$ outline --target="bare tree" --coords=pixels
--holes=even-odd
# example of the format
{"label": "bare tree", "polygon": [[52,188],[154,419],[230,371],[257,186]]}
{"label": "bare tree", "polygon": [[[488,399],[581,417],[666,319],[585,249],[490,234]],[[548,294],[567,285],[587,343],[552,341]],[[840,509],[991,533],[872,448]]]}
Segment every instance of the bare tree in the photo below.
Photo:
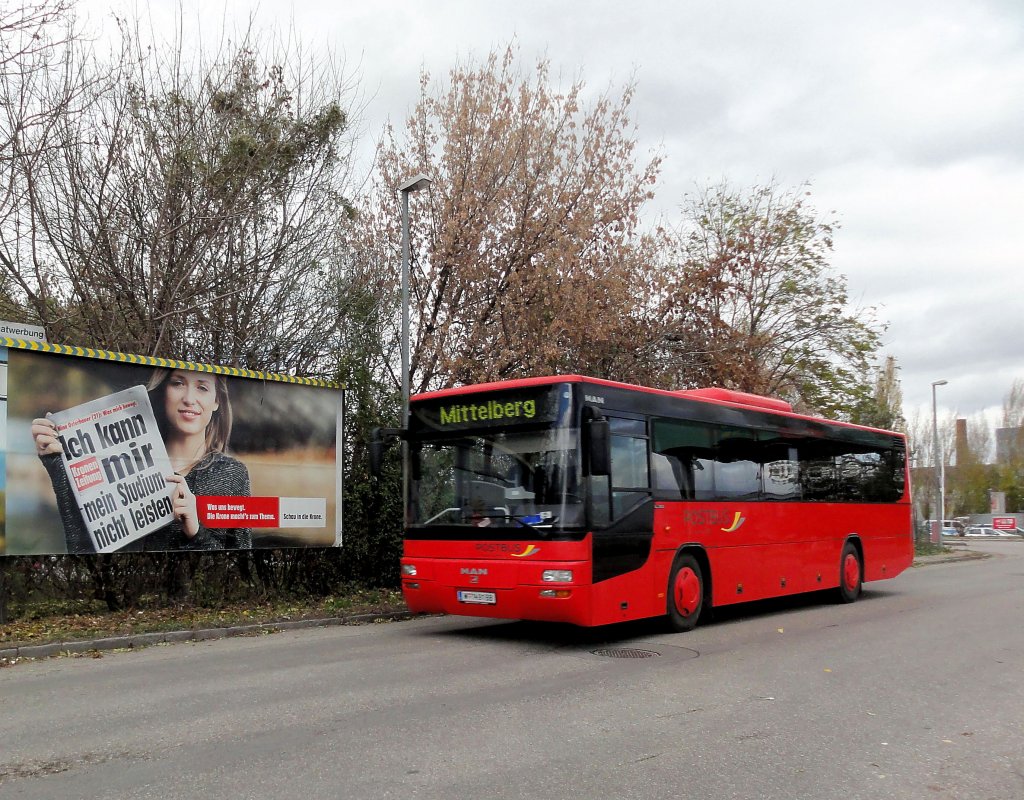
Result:
{"label": "bare tree", "polygon": [[[56,113],[66,113],[68,106],[78,92],[73,90],[58,99],[51,92],[53,73],[65,73],[70,64],[70,52],[77,39],[73,16],[74,0],[40,0],[0,8],[0,166],[8,168],[15,157],[26,152],[26,145],[46,142],[45,132],[35,143],[29,132],[37,128],[49,128]],[[48,106],[43,101],[55,101],[58,105]]]}
{"label": "bare tree", "polygon": [[898,373],[899,367],[894,356],[889,355],[885,358],[881,366],[876,369],[873,391],[870,397],[866,397],[856,405],[851,416],[851,421],[860,424],[892,430],[902,431],[906,429],[906,421],[903,415],[903,395]]}
{"label": "bare tree", "polygon": [[1024,510],[1024,380],[1019,379],[1014,381],[1004,398],[1002,410],[1002,426],[1005,431],[999,448],[1001,457],[1000,462],[997,466],[996,489],[1006,493],[1007,510]]}
{"label": "bare tree", "polygon": [[52,119],[53,136],[60,146],[20,165],[28,192],[15,233],[20,259],[6,267],[30,313],[46,325],[53,339],[151,354],[161,353],[252,368],[315,373],[332,372],[339,331],[338,288],[343,269],[344,226],[352,211],[344,193],[349,172],[351,142],[344,105],[353,88],[330,60],[312,60],[294,38],[276,45],[247,30],[235,44],[225,35],[216,49],[192,51],[181,26],[170,44],[154,43],[138,22],[121,22],[121,48],[114,66],[114,82],[93,88],[92,103],[81,113]]}
{"label": "bare tree", "polygon": [[989,512],[989,492],[996,484],[996,469],[988,463],[993,440],[991,427],[983,412],[962,420],[966,435],[962,440],[957,433],[954,448],[956,465],[947,472],[947,514],[954,516]]}
{"label": "bare tree", "polygon": [[34,224],[30,203],[31,175],[40,168],[42,160],[64,145],[56,131],[58,123],[79,114],[91,98],[90,90],[102,77],[97,74],[87,75],[83,72],[87,57],[87,45],[76,26],[74,15],[75,0],[39,0],[0,8],[0,300],[4,315],[39,317],[22,303],[29,288],[20,279],[21,264],[30,258],[31,244],[22,233]]}
{"label": "bare tree", "polygon": [[1024,380],[1019,379],[1014,381],[1004,398],[1002,409],[1002,427],[1012,429],[1024,429]]}
{"label": "bare tree", "polygon": [[938,469],[939,459],[945,467],[948,480],[952,475],[950,469],[955,448],[956,412],[940,412],[937,417],[939,457],[936,452],[932,410],[914,409],[907,418],[906,431],[908,439],[909,457],[914,479],[913,496],[916,516],[921,519],[937,517],[939,476]]}

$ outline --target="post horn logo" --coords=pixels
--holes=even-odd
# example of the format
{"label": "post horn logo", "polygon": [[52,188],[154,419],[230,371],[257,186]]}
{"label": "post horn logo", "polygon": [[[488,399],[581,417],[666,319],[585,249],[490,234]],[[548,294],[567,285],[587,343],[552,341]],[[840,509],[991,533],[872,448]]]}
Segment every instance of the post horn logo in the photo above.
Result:
{"label": "post horn logo", "polygon": [[531,544],[527,546],[523,552],[515,554],[511,554],[512,557],[523,558],[531,556],[540,551],[540,548],[536,547],[537,546]]}
{"label": "post horn logo", "polygon": [[740,512],[735,512],[734,518],[732,524],[726,528],[724,527],[719,530],[728,533],[734,532],[742,526],[746,520],[742,517]]}

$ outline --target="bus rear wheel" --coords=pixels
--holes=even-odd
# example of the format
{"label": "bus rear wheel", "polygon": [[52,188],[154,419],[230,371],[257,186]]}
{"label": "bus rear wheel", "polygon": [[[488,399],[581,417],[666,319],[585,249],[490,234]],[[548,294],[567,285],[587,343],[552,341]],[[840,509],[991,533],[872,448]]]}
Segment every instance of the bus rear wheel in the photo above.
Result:
{"label": "bus rear wheel", "polygon": [[696,626],[704,605],[704,578],[702,569],[695,558],[690,555],[682,555],[676,561],[670,574],[667,595],[667,615],[670,629],[680,632],[690,631]]}
{"label": "bus rear wheel", "polygon": [[838,596],[839,601],[843,603],[852,603],[858,598],[861,592],[863,576],[863,569],[859,553],[856,546],[851,542],[847,542],[843,548],[840,565],[840,570]]}

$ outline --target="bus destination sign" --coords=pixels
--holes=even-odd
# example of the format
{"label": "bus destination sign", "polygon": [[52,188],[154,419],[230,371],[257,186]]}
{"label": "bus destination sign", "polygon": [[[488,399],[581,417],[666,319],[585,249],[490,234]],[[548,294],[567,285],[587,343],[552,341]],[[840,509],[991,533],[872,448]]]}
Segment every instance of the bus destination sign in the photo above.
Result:
{"label": "bus destination sign", "polygon": [[473,428],[527,424],[553,421],[557,415],[557,392],[550,386],[541,391],[518,392],[482,395],[457,395],[437,400],[413,403],[412,412],[414,418],[429,427],[441,430],[461,430]]}

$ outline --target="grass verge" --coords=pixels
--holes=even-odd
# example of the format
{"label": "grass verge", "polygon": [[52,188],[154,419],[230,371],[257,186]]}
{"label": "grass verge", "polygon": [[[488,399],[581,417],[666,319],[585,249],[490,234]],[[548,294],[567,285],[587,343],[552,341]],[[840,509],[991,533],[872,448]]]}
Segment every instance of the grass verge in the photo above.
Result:
{"label": "grass verge", "polygon": [[260,603],[240,603],[214,608],[183,606],[132,609],[111,613],[99,601],[82,601],[40,604],[23,610],[16,619],[0,626],[0,645],[17,646],[55,642],[75,641],[179,630],[194,630],[242,625],[402,611],[406,608],[400,592],[389,590],[354,590],[341,595],[303,600],[284,600]]}

